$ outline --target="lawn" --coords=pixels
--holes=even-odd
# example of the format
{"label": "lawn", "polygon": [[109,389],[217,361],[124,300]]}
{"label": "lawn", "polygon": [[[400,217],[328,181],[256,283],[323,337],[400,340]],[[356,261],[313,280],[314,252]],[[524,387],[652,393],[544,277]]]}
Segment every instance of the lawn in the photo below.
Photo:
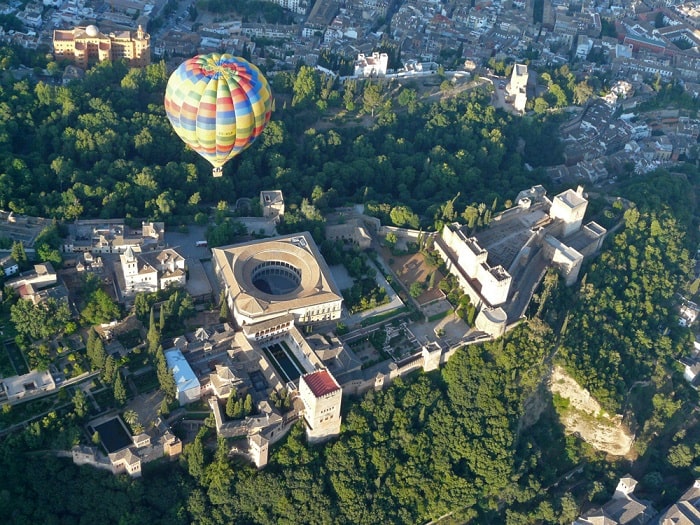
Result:
{"label": "lawn", "polygon": [[408,309],[406,306],[380,314],[365,319],[361,322],[361,326],[364,327],[369,326],[373,324],[381,322],[391,318],[397,317],[403,314],[408,313]]}
{"label": "lawn", "polygon": [[4,347],[0,347],[0,377],[5,377],[5,378],[14,376],[16,373],[9,356],[7,352]]}
{"label": "lawn", "polygon": [[133,348],[137,346],[143,342],[140,331],[141,330],[135,329],[124,333],[117,336],[118,341],[126,348],[129,349]]}
{"label": "lawn", "polygon": [[9,357],[16,371],[17,375],[23,375],[29,372],[29,369],[27,365],[21,350],[18,346],[14,341],[4,342],[4,346]]}
{"label": "lawn", "polygon": [[154,369],[152,369],[146,372],[138,374],[133,374],[131,378],[134,384],[138,391],[138,394],[150,392],[159,388],[159,384],[156,372]]}

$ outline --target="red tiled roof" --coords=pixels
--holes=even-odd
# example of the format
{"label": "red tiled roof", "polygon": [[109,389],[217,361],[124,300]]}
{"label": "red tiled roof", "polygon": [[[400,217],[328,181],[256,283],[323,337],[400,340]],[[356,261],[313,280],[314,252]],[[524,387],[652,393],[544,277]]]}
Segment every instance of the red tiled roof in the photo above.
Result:
{"label": "red tiled roof", "polygon": [[326,370],[322,370],[304,376],[302,377],[312,392],[317,397],[321,397],[341,389],[331,374]]}

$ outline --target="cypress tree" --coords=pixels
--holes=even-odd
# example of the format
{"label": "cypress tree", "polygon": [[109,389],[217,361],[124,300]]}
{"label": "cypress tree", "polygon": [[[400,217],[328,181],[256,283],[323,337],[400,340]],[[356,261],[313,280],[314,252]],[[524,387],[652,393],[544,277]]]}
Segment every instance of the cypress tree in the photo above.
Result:
{"label": "cypress tree", "polygon": [[235,410],[236,396],[232,393],[228,398],[226,403],[225,410],[226,414],[229,418],[233,418],[235,414]]}
{"label": "cypress tree", "polygon": [[115,401],[120,405],[125,405],[127,398],[127,393],[120,374],[118,370],[117,370],[113,389]]}
{"label": "cypress tree", "polygon": [[149,326],[149,330],[147,335],[148,343],[148,350],[150,354],[155,354],[160,344],[160,335],[156,326],[154,318],[154,310],[151,306],[150,315]]}
{"label": "cypress tree", "polygon": [[244,403],[243,410],[244,415],[247,416],[251,414],[253,410],[253,404],[252,397],[250,393],[249,392],[246,396]]}
{"label": "cypress tree", "polygon": [[222,289],[220,301],[221,304],[219,314],[219,318],[222,322],[228,320],[229,314],[229,308],[226,300],[225,293]]}

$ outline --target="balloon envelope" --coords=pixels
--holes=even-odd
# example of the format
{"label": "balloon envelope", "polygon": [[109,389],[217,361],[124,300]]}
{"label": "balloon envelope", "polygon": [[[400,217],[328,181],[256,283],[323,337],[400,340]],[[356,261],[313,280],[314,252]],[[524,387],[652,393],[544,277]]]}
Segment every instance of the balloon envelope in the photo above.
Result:
{"label": "balloon envelope", "polygon": [[165,107],[168,118],[178,136],[188,145],[214,166],[216,172],[229,160],[250,146],[262,132],[270,118],[272,107],[272,97],[269,84],[257,67],[244,59],[227,54],[212,53],[191,58],[180,65],[171,75],[166,88]]}

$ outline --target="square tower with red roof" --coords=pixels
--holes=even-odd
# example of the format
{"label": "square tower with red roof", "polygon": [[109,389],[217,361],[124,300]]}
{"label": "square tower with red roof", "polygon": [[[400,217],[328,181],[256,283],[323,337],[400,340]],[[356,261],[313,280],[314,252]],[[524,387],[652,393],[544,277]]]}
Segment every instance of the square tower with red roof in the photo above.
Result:
{"label": "square tower with red roof", "polygon": [[320,370],[301,376],[299,384],[299,392],[304,405],[304,415],[307,437],[310,443],[318,443],[338,435],[340,431],[342,390],[339,384],[328,370]]}

